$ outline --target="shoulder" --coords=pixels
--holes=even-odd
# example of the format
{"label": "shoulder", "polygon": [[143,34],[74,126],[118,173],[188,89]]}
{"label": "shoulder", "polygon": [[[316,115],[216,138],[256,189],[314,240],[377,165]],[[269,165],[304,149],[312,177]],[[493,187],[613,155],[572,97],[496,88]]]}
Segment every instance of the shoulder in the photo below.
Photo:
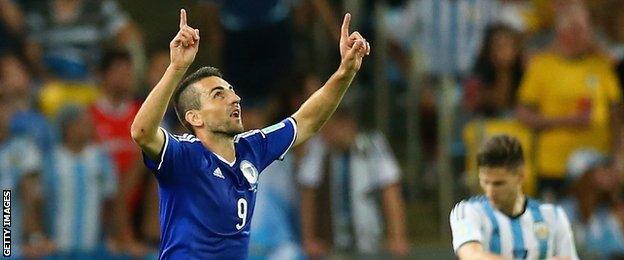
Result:
{"label": "shoulder", "polygon": [[455,205],[452,211],[453,212],[461,215],[463,213],[473,211],[478,211],[483,203],[487,203],[487,198],[483,195],[478,195],[461,201],[456,204]]}
{"label": "shoulder", "polygon": [[234,138],[234,142],[237,143],[247,142],[255,140],[261,138],[266,138],[266,137],[265,133],[258,129],[254,129],[237,135]]}
{"label": "shoulder", "polygon": [[551,203],[543,203],[538,200],[534,199],[529,199],[527,207],[527,210],[532,211],[532,214],[541,214],[544,221],[556,223],[560,222],[562,217],[568,219],[563,209],[560,205]]}

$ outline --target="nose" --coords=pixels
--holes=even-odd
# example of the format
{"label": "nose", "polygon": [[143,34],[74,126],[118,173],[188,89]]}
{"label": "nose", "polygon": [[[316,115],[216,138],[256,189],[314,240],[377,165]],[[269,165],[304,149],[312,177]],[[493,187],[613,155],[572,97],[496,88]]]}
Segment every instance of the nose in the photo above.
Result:
{"label": "nose", "polygon": [[241,99],[236,93],[232,91],[231,93],[232,95],[232,99],[233,97],[232,103],[240,104]]}

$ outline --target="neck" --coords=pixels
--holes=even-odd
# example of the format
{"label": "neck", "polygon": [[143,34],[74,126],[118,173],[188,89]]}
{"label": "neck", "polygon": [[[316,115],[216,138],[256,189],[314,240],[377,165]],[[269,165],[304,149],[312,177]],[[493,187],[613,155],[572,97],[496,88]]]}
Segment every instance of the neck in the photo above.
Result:
{"label": "neck", "polygon": [[65,144],[65,146],[66,148],[73,153],[78,154],[82,152],[82,151],[86,145],[85,143],[76,141],[70,141]]}
{"label": "neck", "polygon": [[122,105],[125,100],[125,96],[123,95],[117,94],[113,92],[110,91],[106,93],[106,98],[109,103],[115,107],[120,107],[118,106]]}
{"label": "neck", "polygon": [[520,214],[524,209],[525,202],[526,198],[522,193],[520,190],[516,195],[514,200],[513,201],[513,202],[508,205],[505,205],[501,208],[499,210],[507,215],[512,216],[516,216]]}
{"label": "neck", "polygon": [[207,132],[197,131],[196,135],[198,138],[206,148],[225,159],[229,162],[233,162],[236,156],[234,146],[234,140],[233,136],[227,135],[222,133],[212,132]]}
{"label": "neck", "polygon": [[587,50],[581,51],[575,50],[577,49],[567,44],[565,44],[560,41],[559,41],[556,48],[555,49],[561,56],[567,59],[576,59],[582,56],[588,52]]}

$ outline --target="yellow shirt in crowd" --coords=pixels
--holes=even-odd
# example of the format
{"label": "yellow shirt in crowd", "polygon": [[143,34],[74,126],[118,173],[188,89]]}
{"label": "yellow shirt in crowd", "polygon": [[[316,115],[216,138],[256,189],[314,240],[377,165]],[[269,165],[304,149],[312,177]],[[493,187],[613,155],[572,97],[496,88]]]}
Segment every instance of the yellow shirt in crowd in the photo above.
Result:
{"label": "yellow shirt in crowd", "polygon": [[40,93],[40,105],[42,111],[47,118],[54,120],[59,109],[65,105],[73,103],[80,105],[87,106],[95,102],[99,95],[98,88],[94,85],[83,83],[74,83],[60,82],[51,82],[44,85]]}
{"label": "yellow shirt in crowd", "polygon": [[541,115],[547,118],[577,115],[590,108],[591,126],[585,129],[560,127],[543,130],[538,133],[536,143],[536,157],[537,171],[540,176],[554,178],[563,178],[565,174],[565,166],[569,155],[575,150],[581,148],[593,148],[606,153],[611,149],[611,137],[609,111],[611,104],[620,102],[621,95],[616,76],[608,60],[598,55],[589,55],[583,58],[575,59],[566,59],[552,52],[545,52],[536,55],[531,61],[519,90],[519,104],[535,106]]}

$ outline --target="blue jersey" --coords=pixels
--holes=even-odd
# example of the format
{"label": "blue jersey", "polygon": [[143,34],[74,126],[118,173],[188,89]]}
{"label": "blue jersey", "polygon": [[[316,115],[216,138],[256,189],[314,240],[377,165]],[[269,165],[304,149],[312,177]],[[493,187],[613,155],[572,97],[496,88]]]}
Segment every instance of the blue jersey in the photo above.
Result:
{"label": "blue jersey", "polygon": [[230,162],[205,148],[195,136],[187,134],[180,136],[171,135],[165,130],[161,128],[165,135],[165,143],[158,161],[152,160],[144,155],[144,163],[154,172],[159,184],[161,239],[159,259],[246,259],[248,255],[250,224],[254,209],[259,173],[277,159],[281,159],[293,144],[296,137],[296,122],[290,117],[279,123],[261,130],[253,130],[234,137],[236,161]]}

